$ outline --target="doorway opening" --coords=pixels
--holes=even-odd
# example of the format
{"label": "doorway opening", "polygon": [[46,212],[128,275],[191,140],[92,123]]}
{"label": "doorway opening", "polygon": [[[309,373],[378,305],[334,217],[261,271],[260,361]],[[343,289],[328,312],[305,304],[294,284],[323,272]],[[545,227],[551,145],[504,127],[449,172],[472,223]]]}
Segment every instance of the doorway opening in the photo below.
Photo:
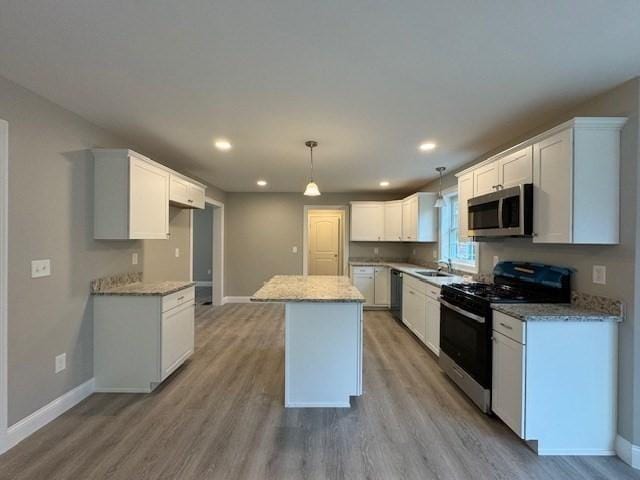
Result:
{"label": "doorway opening", "polygon": [[347,237],[348,211],[345,206],[304,206],[303,239],[303,275],[345,275],[348,267],[348,246]]}
{"label": "doorway opening", "polygon": [[196,284],[196,303],[203,305],[222,305],[224,297],[223,281],[224,277],[224,204],[206,196],[205,203],[205,209],[192,211],[191,246],[191,278]]}

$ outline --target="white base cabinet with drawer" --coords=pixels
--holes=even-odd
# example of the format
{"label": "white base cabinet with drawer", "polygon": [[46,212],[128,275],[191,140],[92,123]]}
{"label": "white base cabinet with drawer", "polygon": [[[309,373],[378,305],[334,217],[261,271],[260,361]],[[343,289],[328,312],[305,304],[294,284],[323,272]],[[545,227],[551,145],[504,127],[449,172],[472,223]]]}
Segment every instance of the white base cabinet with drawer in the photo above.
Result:
{"label": "white base cabinet with drawer", "polygon": [[97,295],[93,297],[94,323],[94,372],[96,391],[109,392],[149,393],[185,362],[194,353],[194,327],[195,289],[191,287],[166,296],[137,295]]}
{"label": "white base cabinet with drawer", "polygon": [[559,321],[537,321],[525,322],[494,310],[493,322],[492,411],[541,455],[615,455],[617,371],[617,324],[613,322]]}
{"label": "white base cabinet with drawer", "polygon": [[405,274],[403,278],[402,319],[404,324],[435,354],[439,356],[440,318],[440,304],[438,300],[441,290],[437,287]]}
{"label": "white base cabinet with drawer", "polygon": [[360,291],[365,298],[364,307],[389,307],[390,301],[390,268],[383,266],[351,266],[351,274],[352,284]]}

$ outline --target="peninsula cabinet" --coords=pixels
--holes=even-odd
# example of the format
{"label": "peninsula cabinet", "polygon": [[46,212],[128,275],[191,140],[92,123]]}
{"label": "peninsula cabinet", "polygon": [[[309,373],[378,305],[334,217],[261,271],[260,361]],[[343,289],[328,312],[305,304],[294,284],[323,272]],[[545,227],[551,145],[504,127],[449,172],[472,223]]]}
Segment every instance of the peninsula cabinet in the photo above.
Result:
{"label": "peninsula cabinet", "polygon": [[384,237],[385,221],[385,206],[384,202],[357,201],[359,202],[351,202],[351,216],[350,220],[351,226],[351,230],[350,241],[382,241]]}
{"label": "peninsula cabinet", "polygon": [[94,149],[94,239],[166,239],[169,232],[169,191],[170,173],[160,165],[141,155],[129,150]]}
{"label": "peninsula cabinet", "polygon": [[492,380],[492,411],[522,439],[527,441],[541,455],[613,455],[616,432],[617,352],[617,323],[610,321],[557,320],[525,321],[494,310],[493,315]]}
{"label": "peninsula cabinet", "polygon": [[97,295],[93,297],[94,323],[94,371],[96,390],[102,392],[149,393],[184,363],[194,353],[194,327],[195,287],[190,287],[165,295]]}

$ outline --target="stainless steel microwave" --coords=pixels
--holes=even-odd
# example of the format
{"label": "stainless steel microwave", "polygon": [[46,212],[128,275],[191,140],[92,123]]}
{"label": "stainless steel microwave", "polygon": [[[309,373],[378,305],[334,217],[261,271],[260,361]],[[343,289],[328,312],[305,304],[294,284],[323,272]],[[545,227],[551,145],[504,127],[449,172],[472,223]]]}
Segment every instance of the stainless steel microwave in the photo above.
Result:
{"label": "stainless steel microwave", "polygon": [[469,235],[474,237],[532,236],[533,218],[533,184],[522,184],[516,186],[468,199],[468,221]]}

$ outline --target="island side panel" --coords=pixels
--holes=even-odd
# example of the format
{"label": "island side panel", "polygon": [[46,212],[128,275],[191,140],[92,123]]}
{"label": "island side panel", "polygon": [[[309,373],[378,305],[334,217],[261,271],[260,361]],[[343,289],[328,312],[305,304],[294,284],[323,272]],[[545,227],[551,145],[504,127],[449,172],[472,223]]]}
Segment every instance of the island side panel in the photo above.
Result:
{"label": "island side panel", "polygon": [[285,407],[350,407],[350,396],[362,394],[362,303],[341,303],[301,302],[286,304],[285,317]]}

